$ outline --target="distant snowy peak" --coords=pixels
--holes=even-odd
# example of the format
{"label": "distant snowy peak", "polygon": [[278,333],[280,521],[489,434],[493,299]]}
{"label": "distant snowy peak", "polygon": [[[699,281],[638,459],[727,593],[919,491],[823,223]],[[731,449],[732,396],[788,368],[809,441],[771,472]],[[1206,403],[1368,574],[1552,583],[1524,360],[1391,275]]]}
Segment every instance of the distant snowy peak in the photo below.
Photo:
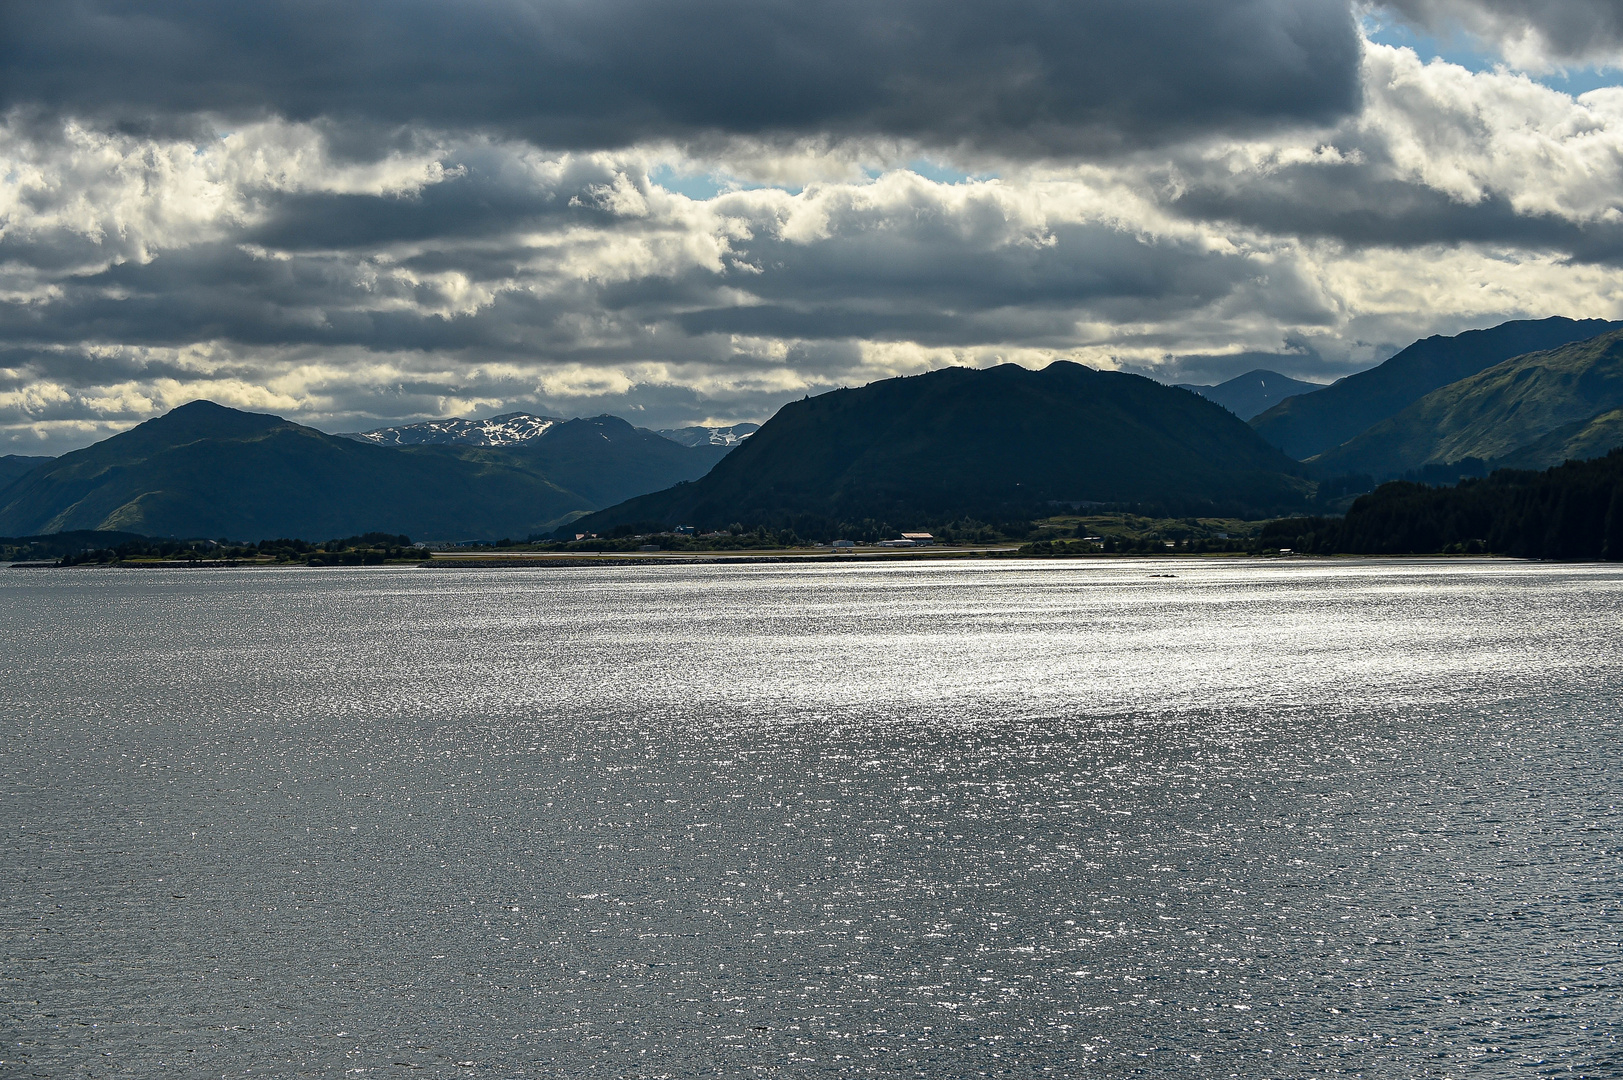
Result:
{"label": "distant snowy peak", "polygon": [[740,443],[759,430],[760,425],[748,422],[725,427],[712,427],[698,426],[675,429],[659,430],[657,434],[686,446],[734,446]]}
{"label": "distant snowy peak", "polygon": [[[357,433],[346,433],[343,437],[379,445],[400,446],[427,444],[477,446],[511,446],[535,441],[568,421],[558,418],[516,412],[481,420],[439,419]],[[734,447],[760,428],[755,424],[745,423],[724,427],[697,426],[656,432],[660,436],[688,447]],[[607,418],[599,417],[593,423]]]}
{"label": "distant snowy peak", "polygon": [[442,444],[492,446],[507,446],[525,443],[540,437],[564,420],[559,418],[516,412],[480,420],[442,419],[360,433],[349,433],[345,437],[376,444],[400,446],[407,445]]}

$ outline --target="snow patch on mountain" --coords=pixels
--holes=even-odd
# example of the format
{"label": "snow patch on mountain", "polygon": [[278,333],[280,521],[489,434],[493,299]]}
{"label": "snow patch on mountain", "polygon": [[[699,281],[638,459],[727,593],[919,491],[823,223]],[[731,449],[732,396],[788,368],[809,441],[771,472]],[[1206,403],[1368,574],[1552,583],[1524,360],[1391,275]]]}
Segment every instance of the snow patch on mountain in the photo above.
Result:
{"label": "snow patch on mountain", "polygon": [[721,427],[694,426],[677,429],[659,430],[657,434],[686,446],[735,446],[759,430],[760,425],[749,423],[742,423],[736,425]]}
{"label": "snow patch on mountain", "polygon": [[528,442],[541,437],[557,425],[564,422],[561,418],[515,412],[480,420],[440,419],[358,433],[345,433],[343,437],[376,444],[396,446],[434,444],[493,446],[509,446]]}

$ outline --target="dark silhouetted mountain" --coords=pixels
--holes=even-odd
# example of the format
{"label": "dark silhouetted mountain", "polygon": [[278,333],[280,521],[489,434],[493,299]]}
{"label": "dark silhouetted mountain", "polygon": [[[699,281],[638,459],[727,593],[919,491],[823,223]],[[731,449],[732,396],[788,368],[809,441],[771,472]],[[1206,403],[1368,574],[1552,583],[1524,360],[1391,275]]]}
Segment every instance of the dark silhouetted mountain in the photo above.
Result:
{"label": "dark silhouetted mountain", "polygon": [[496,538],[539,530],[594,504],[513,462],[460,456],[498,452],[428,446],[397,448],[370,445],[322,433],[272,416],[246,413],[198,400],[85,449],[66,454],[6,490],[0,501],[0,534],[29,535],[84,529],[129,531],[154,536],[200,536],[251,539],[288,537],[318,540],[379,530],[437,539]]}
{"label": "dark silhouetted mountain", "polygon": [[734,522],[826,530],[839,522],[875,518],[898,524],[970,516],[993,520],[1054,511],[1055,506],[1095,503],[1152,505],[1174,512],[1263,513],[1301,503],[1306,482],[1291,474],[1298,467],[1225,409],[1193,394],[1137,376],[1057,362],[1037,372],[1009,364],[986,370],[955,368],[833,392],[787,405],[701,480],[632,500],[581,520],[578,527],[595,532],[641,521],[716,527]]}
{"label": "dark silhouetted mountain", "polygon": [[480,420],[447,418],[356,433],[343,433],[342,437],[375,444],[399,446],[413,445],[514,446],[543,436],[554,426],[564,422],[562,418],[538,416],[521,412],[515,412]]}
{"label": "dark silhouetted mountain", "polygon": [[[1588,429],[1592,439],[1616,429],[1599,418],[1623,406],[1623,330],[1546,351],[1517,356],[1435,391],[1311,462],[1322,474],[1369,474],[1378,479],[1400,476],[1412,470],[1475,459],[1489,463],[1516,456],[1524,460],[1538,455],[1531,447],[1565,429],[1567,441]],[[1564,440],[1544,446],[1543,453],[1563,452]]]}
{"label": "dark silhouetted mountain", "polygon": [[1215,385],[1178,384],[1180,388],[1194,392],[1213,401],[1234,413],[1242,420],[1247,420],[1286,398],[1323,389],[1322,385],[1293,379],[1272,371],[1257,369]]}
{"label": "dark silhouetted mountain", "polygon": [[35,457],[15,455],[0,456],[0,493],[24,476],[54,459],[49,457]]}
{"label": "dark silhouetted mountain", "polygon": [[1515,321],[1450,337],[1435,336],[1414,343],[1379,366],[1346,377],[1322,389],[1288,398],[1251,419],[1251,425],[1263,438],[1295,458],[1304,459],[1330,451],[1375,424],[1393,416],[1431,392],[1523,353],[1547,350],[1623,327],[1623,323],[1555,317],[1536,321]]}
{"label": "dark silhouetted mountain", "polygon": [[613,415],[558,422],[537,438],[501,451],[508,460],[537,472],[590,501],[594,507],[602,507],[705,475],[731,448],[724,445],[685,446],[646,429],[638,428]]}
{"label": "dark silhouetted mountain", "polygon": [[758,430],[760,426],[749,422],[721,427],[694,426],[676,429],[664,429],[657,431],[661,436],[687,446],[717,446],[732,447],[738,444]]}

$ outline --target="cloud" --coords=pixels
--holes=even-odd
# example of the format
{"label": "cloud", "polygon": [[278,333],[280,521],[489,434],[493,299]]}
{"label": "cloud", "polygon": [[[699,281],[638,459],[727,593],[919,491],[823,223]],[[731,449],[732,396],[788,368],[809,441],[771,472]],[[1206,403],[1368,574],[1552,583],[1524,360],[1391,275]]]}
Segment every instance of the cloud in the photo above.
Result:
{"label": "cloud", "polygon": [[1231,145],[1185,156],[1167,173],[1177,211],[1197,220],[1227,219],[1280,235],[1330,237],[1359,246],[1386,245],[1406,248],[1465,243],[1560,251],[1576,259],[1615,262],[1623,257],[1623,88],[1608,88],[1573,97],[1509,72],[1474,72],[1439,60],[1423,64],[1412,50],[1370,44],[1365,59],[1365,109],[1312,141],[1291,140]]}
{"label": "cloud", "polygon": [[1491,46],[1517,67],[1532,71],[1547,71],[1571,64],[1598,64],[1617,67],[1623,55],[1623,9],[1613,0],[1384,0],[1382,5],[1414,24],[1441,36],[1461,31]]}
{"label": "cloud", "polygon": [[919,0],[693,0],[684,4],[659,0],[361,0],[340,5],[301,0],[237,4],[174,0],[66,0],[52,5],[8,4],[0,44],[0,107],[96,118],[101,125],[158,134],[185,132],[194,116],[348,122],[360,144],[352,152],[370,158],[390,130],[418,126],[523,139],[539,146],[596,149],[721,136],[898,138],[935,146],[1043,157],[1335,118],[1357,107],[1359,36],[1349,8],[1337,0],[1097,0],[1081,5],[1050,0],[946,5]]}
{"label": "cloud", "polygon": [[1623,89],[1571,97],[1506,70],[1475,72],[1360,39],[1347,3],[1123,4],[921,7],[884,0],[868,4],[484,4],[375,6],[74,4],[6,7],[0,53],[0,351],[0,452],[70,448],[199,395],[341,431],[454,412],[622,413],[647,426],[763,418],[792,397],[932,367],[1071,359],[1208,382],[1258,365],[1322,380],[1374,363],[1416,338],[1527,316],[1623,316],[1616,262],[1623,251]]}

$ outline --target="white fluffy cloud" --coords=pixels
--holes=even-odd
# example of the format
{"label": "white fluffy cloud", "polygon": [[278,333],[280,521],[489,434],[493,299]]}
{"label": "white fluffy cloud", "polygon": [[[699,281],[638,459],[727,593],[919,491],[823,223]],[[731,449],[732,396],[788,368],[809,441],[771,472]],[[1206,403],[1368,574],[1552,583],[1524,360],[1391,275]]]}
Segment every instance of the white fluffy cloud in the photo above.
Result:
{"label": "white fluffy cloud", "polygon": [[1099,154],[1011,156],[994,144],[949,152],[891,132],[763,138],[749,133],[584,150],[543,149],[515,134],[412,125],[387,130],[341,118],[227,120],[206,114],[140,133],[82,116],[14,108],[0,128],[0,452],[60,452],[198,396],[342,430],[413,417],[536,408],[573,414],[613,410],[650,426],[762,418],[789,397],[945,364],[1044,363],[1061,356],[1189,378],[1234,375],[1262,357],[1290,374],[1328,378],[1373,362],[1419,336],[1541,315],[1622,317],[1623,88],[1570,97],[1508,70],[1476,72],[1368,43],[1359,62],[1357,108],[1327,120],[1195,134]]}

